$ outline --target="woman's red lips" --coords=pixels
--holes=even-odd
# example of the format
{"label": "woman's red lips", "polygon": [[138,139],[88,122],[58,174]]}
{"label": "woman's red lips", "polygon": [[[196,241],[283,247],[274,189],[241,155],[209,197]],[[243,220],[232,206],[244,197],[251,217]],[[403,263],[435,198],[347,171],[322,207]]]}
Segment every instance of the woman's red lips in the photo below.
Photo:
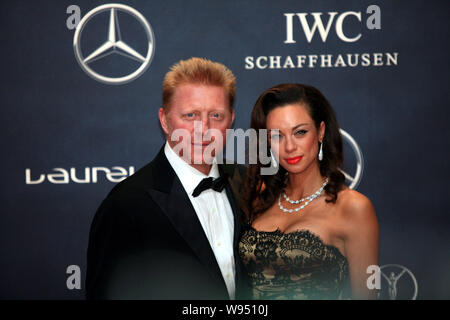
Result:
{"label": "woman's red lips", "polygon": [[291,164],[295,164],[299,162],[302,158],[302,156],[297,156],[295,157],[289,158],[285,158],[285,160],[287,163],[293,165]]}

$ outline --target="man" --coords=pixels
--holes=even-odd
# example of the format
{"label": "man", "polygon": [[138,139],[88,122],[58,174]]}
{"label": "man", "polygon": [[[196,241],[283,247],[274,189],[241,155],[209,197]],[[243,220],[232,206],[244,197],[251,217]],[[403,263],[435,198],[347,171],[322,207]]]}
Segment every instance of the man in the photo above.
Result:
{"label": "man", "polygon": [[237,250],[240,222],[238,203],[234,195],[238,195],[241,181],[237,166],[217,164],[216,158],[225,142],[225,130],[231,128],[234,119],[235,77],[225,66],[205,59],[192,58],[174,65],[166,75],[163,84],[163,106],[159,111],[159,119],[167,140],[153,161],[113,188],[98,210],[92,223],[89,240],[86,290],[88,299],[235,299],[242,281],[241,267]]}

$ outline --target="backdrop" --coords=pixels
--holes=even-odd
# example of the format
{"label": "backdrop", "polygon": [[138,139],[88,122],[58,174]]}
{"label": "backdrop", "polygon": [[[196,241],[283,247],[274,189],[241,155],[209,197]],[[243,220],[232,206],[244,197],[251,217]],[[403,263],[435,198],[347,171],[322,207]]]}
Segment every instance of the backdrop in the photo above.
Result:
{"label": "backdrop", "polygon": [[345,138],[346,173],[352,186],[372,199],[380,224],[380,256],[382,296],[389,299],[389,282],[398,289],[396,299],[450,299],[450,254],[448,164],[450,139],[448,73],[449,1],[259,1],[253,0],[231,1],[126,1],[126,7],[103,1],[14,1],[0,2],[1,81],[1,165],[3,169],[0,198],[0,297],[4,299],[83,299],[88,233],[95,211],[114,184],[139,169],[154,157],[164,141],[156,113],[161,104],[161,83],[170,66],[181,59],[199,56],[223,63],[237,76],[236,120],[233,128],[248,129],[251,109],[258,95],[266,89],[279,83],[294,82],[310,84],[320,89],[333,105]]}

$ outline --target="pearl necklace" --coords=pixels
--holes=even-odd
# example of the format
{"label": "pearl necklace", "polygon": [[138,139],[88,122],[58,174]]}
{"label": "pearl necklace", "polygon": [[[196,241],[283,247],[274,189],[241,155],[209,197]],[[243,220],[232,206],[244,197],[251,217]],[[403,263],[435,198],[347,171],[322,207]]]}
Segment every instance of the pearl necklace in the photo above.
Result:
{"label": "pearl necklace", "polygon": [[281,204],[281,193],[278,200],[278,202],[279,208],[284,212],[292,213],[293,212],[298,212],[298,211],[303,209],[304,208],[312,201],[316,198],[320,197],[322,193],[324,188],[328,183],[328,178],[326,178],[324,183],[322,185],[315,193],[310,196],[303,198],[299,200],[293,200],[289,199],[283,190],[282,194],[283,196],[289,203],[294,204],[298,204],[302,202],[306,201],[304,204],[297,208],[293,209],[288,209],[284,208]]}

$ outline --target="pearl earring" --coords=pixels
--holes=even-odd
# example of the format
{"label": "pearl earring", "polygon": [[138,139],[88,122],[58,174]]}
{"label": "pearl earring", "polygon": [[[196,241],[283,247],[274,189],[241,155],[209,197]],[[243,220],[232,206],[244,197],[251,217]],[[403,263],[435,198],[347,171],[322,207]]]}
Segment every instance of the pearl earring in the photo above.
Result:
{"label": "pearl earring", "polygon": [[320,147],[318,155],[318,160],[321,161],[323,160],[323,148],[322,150],[323,140],[320,144]]}

